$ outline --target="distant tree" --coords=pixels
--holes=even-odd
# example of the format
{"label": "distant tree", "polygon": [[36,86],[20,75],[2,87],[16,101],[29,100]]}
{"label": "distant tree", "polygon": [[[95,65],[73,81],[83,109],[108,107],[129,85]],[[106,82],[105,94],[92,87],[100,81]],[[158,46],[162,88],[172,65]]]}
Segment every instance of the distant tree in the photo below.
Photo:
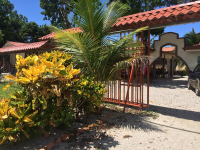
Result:
{"label": "distant tree", "polygon": [[186,45],[189,46],[193,45],[198,44],[200,43],[200,35],[195,32],[194,29],[194,28],[191,29],[193,30],[189,32],[184,35],[184,36],[186,39]]}
{"label": "distant tree", "polygon": [[0,44],[3,40],[3,37],[4,35],[0,29]]}
{"label": "distant tree", "polygon": [[9,20],[9,15],[12,11],[14,9],[14,5],[7,0],[0,0],[0,26],[1,34],[1,38],[3,38],[0,42],[0,47],[5,43],[6,39],[6,31],[5,29],[7,28]]}
{"label": "distant tree", "polygon": [[20,31],[19,35],[21,39],[25,42],[36,42],[38,41],[38,37],[39,38],[50,33],[49,27],[46,24],[41,26],[38,26],[38,24],[34,22],[31,22],[27,23],[23,26],[22,27],[20,30]]}
{"label": "distant tree", "polygon": [[6,41],[25,42],[34,42],[38,41],[38,38],[50,33],[49,27],[46,25],[39,26],[34,22],[32,22],[28,23],[28,19],[24,16],[20,14],[18,14],[16,10],[12,10],[14,9],[14,5],[8,0],[0,0],[0,47],[2,47],[6,42]]}
{"label": "distant tree", "polygon": [[44,15],[44,20],[50,20],[52,25],[56,26],[57,27],[66,29],[71,27],[71,24],[69,20],[70,8],[71,7],[70,4],[72,0],[40,0],[40,7],[45,11],[43,11],[40,13]]}
{"label": "distant tree", "polygon": [[12,11],[9,16],[9,20],[7,26],[7,28],[5,30],[6,40],[14,41],[23,42],[25,41],[20,37],[19,33],[20,35],[20,31],[23,26],[27,23],[28,23],[28,19],[24,16],[20,14],[18,14],[16,10],[14,11]]}

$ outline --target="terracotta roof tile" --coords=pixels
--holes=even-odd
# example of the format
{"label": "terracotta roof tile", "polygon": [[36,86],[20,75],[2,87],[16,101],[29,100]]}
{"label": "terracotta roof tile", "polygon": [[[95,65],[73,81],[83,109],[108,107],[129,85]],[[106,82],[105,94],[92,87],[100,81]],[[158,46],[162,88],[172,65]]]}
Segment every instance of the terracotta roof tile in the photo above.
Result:
{"label": "terracotta roof tile", "polygon": [[199,8],[195,7],[192,7],[190,10],[194,12],[196,12],[200,11]]}
{"label": "terracotta roof tile", "polygon": [[184,8],[183,10],[180,11],[184,14],[187,14],[190,10]]}
{"label": "terracotta roof tile", "polygon": [[191,6],[186,6],[183,8],[187,9],[191,9]]}
{"label": "terracotta roof tile", "polygon": [[176,10],[181,11],[182,9],[182,7],[177,7]]}
{"label": "terracotta roof tile", "polygon": [[200,44],[194,44],[196,45],[188,46],[189,47],[200,47]]}
{"label": "terracotta roof tile", "polygon": [[26,45],[27,43],[16,42],[8,41],[7,42],[14,46],[17,46]]}
{"label": "terracotta roof tile", "polygon": [[170,12],[166,12],[164,15],[164,17],[168,17],[172,14]]}
{"label": "terracotta roof tile", "polygon": [[[54,39],[55,33],[53,32],[49,34],[39,38],[39,40],[45,40]],[[70,33],[74,32],[75,33],[83,31],[78,27],[76,27],[74,28],[67,29],[64,31],[72,32]]]}
{"label": "terracotta roof tile", "polygon": [[180,11],[179,10],[175,10],[173,13],[173,15],[178,16],[176,15],[180,14]]}
{"label": "terracotta roof tile", "polygon": [[8,47],[0,48],[0,53],[11,52],[24,51],[28,50],[37,49],[41,47],[49,41],[40,41],[42,42],[28,43],[24,43],[24,45],[12,46]]}
{"label": "terracotta roof tile", "polygon": [[175,10],[173,9],[168,9],[167,11],[171,13]]}
{"label": "terracotta roof tile", "polygon": [[[130,29],[141,27],[140,21],[144,22],[145,20],[145,25],[150,26],[153,24],[153,25],[158,25],[166,23],[170,23],[169,19],[170,20],[174,22],[182,21],[187,20],[191,20],[195,19],[200,18],[199,14],[200,8],[200,1],[194,1],[196,2],[191,2],[183,4],[173,6],[149,11],[131,15],[119,18],[119,19],[115,25],[114,23],[112,30],[110,31],[116,31]],[[124,18],[130,18],[128,17],[136,18],[134,19],[127,19],[127,20]],[[124,26],[124,25],[126,25],[126,29]],[[128,23],[129,26],[127,26]]]}
{"label": "terracotta roof tile", "polygon": [[141,21],[143,21],[147,20],[147,17],[146,16],[142,18]]}
{"label": "terracotta roof tile", "polygon": [[175,47],[165,47],[161,49],[163,50],[161,51],[167,52],[171,52],[175,50]]}
{"label": "terracotta roof tile", "polygon": [[157,19],[161,19],[159,18],[163,17],[163,15],[159,13],[156,17]]}
{"label": "terracotta roof tile", "polygon": [[193,7],[195,7],[199,8],[200,6],[199,4],[193,4]]}

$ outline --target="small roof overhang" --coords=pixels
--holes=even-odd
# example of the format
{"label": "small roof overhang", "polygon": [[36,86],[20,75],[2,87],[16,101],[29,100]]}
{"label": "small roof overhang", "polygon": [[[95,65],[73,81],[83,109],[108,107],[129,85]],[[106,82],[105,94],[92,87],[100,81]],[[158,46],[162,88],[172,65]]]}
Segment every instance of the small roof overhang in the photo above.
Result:
{"label": "small roof overhang", "polygon": [[188,46],[184,47],[183,50],[186,51],[191,52],[195,52],[200,51],[200,44],[194,44],[196,45]]}

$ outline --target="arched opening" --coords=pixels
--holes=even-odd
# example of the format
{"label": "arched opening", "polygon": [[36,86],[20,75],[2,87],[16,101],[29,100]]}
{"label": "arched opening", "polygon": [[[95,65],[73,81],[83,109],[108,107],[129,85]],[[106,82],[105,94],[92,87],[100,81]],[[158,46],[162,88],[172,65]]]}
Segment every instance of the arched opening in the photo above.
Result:
{"label": "arched opening", "polygon": [[150,68],[150,77],[154,79],[157,78],[167,78],[177,76],[177,75],[183,77],[181,76],[187,75],[187,71],[189,70],[187,63],[179,56],[178,57],[177,52],[178,48],[177,45],[169,43],[165,44],[160,47],[160,53],[158,58],[157,58],[151,63]]}

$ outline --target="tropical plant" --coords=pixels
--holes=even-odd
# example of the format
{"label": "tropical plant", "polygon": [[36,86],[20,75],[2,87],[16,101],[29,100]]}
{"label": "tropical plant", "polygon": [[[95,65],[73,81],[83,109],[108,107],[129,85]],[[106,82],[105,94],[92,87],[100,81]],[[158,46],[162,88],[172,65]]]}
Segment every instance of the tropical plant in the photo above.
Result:
{"label": "tropical plant", "polygon": [[[93,81],[94,78],[90,77],[87,77],[83,75],[81,75],[78,82],[72,86],[73,96],[73,103],[76,103],[77,107],[77,113],[84,111],[84,112],[88,114],[89,113],[94,112],[96,111],[95,107],[96,107],[100,108],[101,106],[104,94],[107,92],[105,85],[96,81]],[[77,116],[78,118],[78,113]]]}
{"label": "tropical plant", "polygon": [[99,7],[100,0],[80,0],[77,2],[73,2],[73,9],[74,13],[78,15],[80,19],[75,20],[75,24],[80,28],[82,32],[70,32],[66,30],[61,30],[57,28],[52,26],[52,30],[56,33],[55,38],[57,43],[57,47],[64,50],[68,53],[73,54],[73,59],[83,68],[84,75],[89,76],[93,76],[95,81],[99,81],[107,83],[110,80],[117,74],[117,69],[123,68],[127,63],[127,59],[134,59],[132,55],[127,54],[133,54],[138,51],[133,47],[144,47],[141,43],[133,40],[133,35],[137,32],[144,30],[146,28],[142,28],[135,31],[124,37],[123,39],[119,40],[109,37],[109,33],[114,23],[116,23],[117,19],[122,16],[127,10],[127,5],[123,5],[118,2],[112,2],[107,8],[104,4]]}
{"label": "tropical plant", "polygon": [[[39,129],[41,134],[48,130],[50,121],[56,126],[62,125],[69,126],[73,120],[73,111],[75,106],[69,104],[71,99],[68,99],[68,95],[64,94],[68,91],[69,87],[79,80],[74,78],[80,71],[80,69],[74,69],[71,59],[72,55],[60,52],[61,51],[53,51],[50,53],[43,53],[38,56],[34,55],[31,55],[25,58],[19,55],[16,56],[16,65],[17,71],[16,76],[10,75],[4,77],[8,79],[15,80],[4,87],[3,90],[5,90],[11,86],[11,85],[16,83],[22,86],[22,90],[11,94],[11,98],[4,102],[0,106],[0,119],[4,118],[12,121],[6,121],[2,122],[2,136],[0,136],[0,140],[2,140],[2,143],[7,139],[11,138],[17,135],[22,131],[26,137],[29,137],[29,133],[39,134]],[[14,137],[15,141],[21,140]],[[6,125],[5,124],[6,122],[10,122]]]}
{"label": "tropical plant", "polygon": [[191,46],[197,44],[199,44],[200,42],[200,35],[195,32],[194,29],[194,28],[191,29],[193,30],[189,32],[184,35],[184,36],[186,40],[186,44],[187,46]]}
{"label": "tropical plant", "polygon": [[29,134],[27,133],[27,129],[32,128],[30,127],[36,126],[35,121],[34,123],[33,119],[38,112],[38,110],[32,113],[29,112],[31,108],[31,104],[27,105],[19,105],[15,107],[14,107],[11,105],[10,104],[11,101],[9,99],[3,98],[4,99],[0,100],[0,135],[0,145],[4,143],[7,139],[8,140],[11,142],[15,142],[19,140],[21,140],[22,136],[23,135],[28,138],[29,138]]}

